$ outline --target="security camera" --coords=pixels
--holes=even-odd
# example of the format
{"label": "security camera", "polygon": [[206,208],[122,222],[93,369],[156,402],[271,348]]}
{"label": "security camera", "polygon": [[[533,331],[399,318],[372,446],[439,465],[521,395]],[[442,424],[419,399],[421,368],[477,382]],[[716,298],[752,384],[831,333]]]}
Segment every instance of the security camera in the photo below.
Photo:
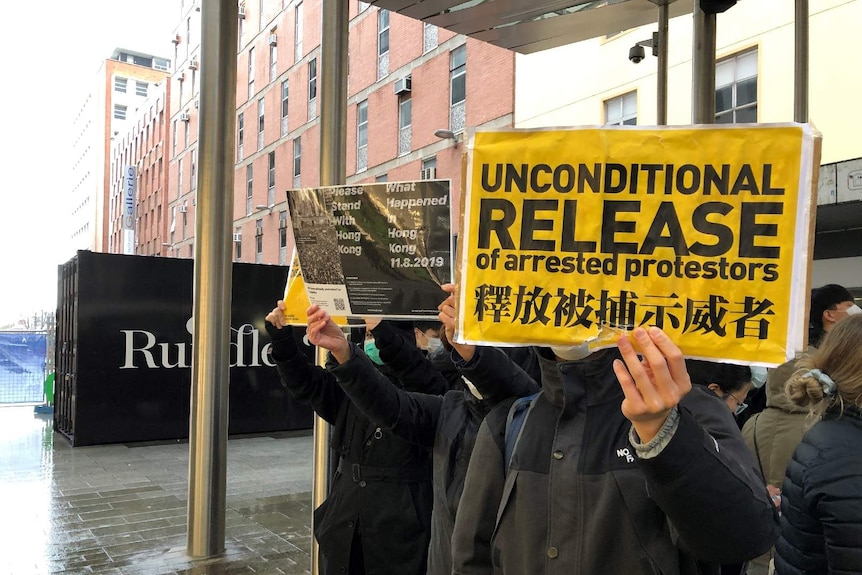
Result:
{"label": "security camera", "polygon": [[629,60],[636,64],[640,63],[645,57],[645,50],[643,46],[636,44],[630,48],[629,53]]}

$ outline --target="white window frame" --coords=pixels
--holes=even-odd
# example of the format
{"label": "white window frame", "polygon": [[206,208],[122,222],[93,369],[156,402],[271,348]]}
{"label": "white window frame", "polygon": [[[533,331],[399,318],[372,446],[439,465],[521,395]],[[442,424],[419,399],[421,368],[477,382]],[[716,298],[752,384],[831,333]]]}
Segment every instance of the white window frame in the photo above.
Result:
{"label": "white window frame", "polygon": [[603,101],[604,111],[605,126],[622,125],[637,125],[638,116],[637,97],[637,90],[629,92]]}
{"label": "white window frame", "polygon": [[[731,86],[731,107],[723,110],[718,110],[718,102],[716,101],[716,123],[721,123],[720,119],[729,115],[732,123],[737,123],[739,111],[755,109],[755,123],[758,115],[759,79],[759,65],[757,48],[737,53],[721,60],[716,63],[716,99],[719,90]],[[738,87],[740,83],[754,78],[755,96],[754,101],[738,105]]]}

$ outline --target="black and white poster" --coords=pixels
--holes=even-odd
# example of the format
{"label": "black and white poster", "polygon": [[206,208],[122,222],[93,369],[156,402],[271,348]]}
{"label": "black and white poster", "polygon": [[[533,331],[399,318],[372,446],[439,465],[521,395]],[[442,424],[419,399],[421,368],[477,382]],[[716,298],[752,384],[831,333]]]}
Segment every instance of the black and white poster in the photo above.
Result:
{"label": "black and white poster", "polygon": [[437,318],[437,306],[445,297],[439,286],[452,281],[452,247],[450,182],[446,180],[427,180],[414,182],[394,182],[289,190],[287,194],[296,247],[310,302],[319,305],[333,315],[378,316],[393,318]]}

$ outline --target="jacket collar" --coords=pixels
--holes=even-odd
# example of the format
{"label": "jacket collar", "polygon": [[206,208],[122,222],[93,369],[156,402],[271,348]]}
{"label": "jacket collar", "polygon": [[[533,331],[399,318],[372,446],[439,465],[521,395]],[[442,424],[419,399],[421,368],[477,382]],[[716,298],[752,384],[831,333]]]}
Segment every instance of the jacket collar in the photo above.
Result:
{"label": "jacket collar", "polygon": [[587,405],[596,405],[610,401],[618,401],[624,396],[613,369],[613,361],[622,357],[616,347],[594,352],[583,360],[557,362],[549,348],[539,348],[539,358],[544,394],[551,403],[561,408],[567,403],[580,400],[586,395]]}

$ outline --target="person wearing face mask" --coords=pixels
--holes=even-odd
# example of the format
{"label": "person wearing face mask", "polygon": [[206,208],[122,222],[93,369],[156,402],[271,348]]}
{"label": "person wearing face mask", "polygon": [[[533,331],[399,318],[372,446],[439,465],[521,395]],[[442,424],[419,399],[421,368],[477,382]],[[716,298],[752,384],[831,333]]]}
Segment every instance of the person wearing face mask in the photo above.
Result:
{"label": "person wearing face mask", "polygon": [[[427,569],[428,575],[451,575],[451,536],[461,497],[466,471],[479,425],[487,412],[495,405],[511,397],[530,395],[539,389],[531,377],[511,363],[507,355],[498,348],[452,344],[462,384],[440,396],[400,390],[382,377],[346,338],[325,312],[313,305],[308,312],[308,339],[329,350],[337,363],[330,368],[344,391],[365,415],[396,435],[433,450],[433,511]],[[439,375],[429,362],[404,333],[388,333],[383,339],[378,325],[372,331],[379,347],[379,355],[404,380]],[[456,323],[455,300],[451,295],[440,305],[440,317],[448,333],[454,333]],[[454,286],[448,285],[443,288],[451,292]]]}
{"label": "person wearing face mask", "polygon": [[[785,385],[796,370],[797,363],[815,353],[822,339],[843,320],[862,311],[853,301],[853,297],[847,289],[837,284],[829,284],[812,289],[809,310],[809,320],[808,349],[800,356],[768,371],[766,386],[766,406],[762,412],[754,415],[743,425],[742,432],[746,444],[755,453],[761,467],[763,476],[776,501],[780,503],[781,489],[788,463],[806,431],[814,423],[808,414],[808,410],[795,404],[786,394]],[[774,549],[752,562],[762,566],[767,566],[774,554]]]}
{"label": "person wearing face mask", "polygon": [[[329,370],[313,364],[298,350],[292,328],[284,324],[284,302],[280,301],[266,317],[266,329],[271,339],[271,354],[283,384],[296,400],[312,407],[317,415],[332,425],[330,445],[337,460],[327,499],[314,512],[314,535],[319,543],[321,575],[425,575],[431,528],[432,488],[431,452],[428,448],[409,441],[369,418],[352,402]],[[419,391],[429,391],[422,386],[436,383],[433,379],[400,379],[387,366],[369,362],[373,376],[381,378],[391,386]],[[365,345],[367,356],[379,360],[386,355],[371,345]],[[433,394],[446,387],[445,382],[437,381]],[[411,324],[408,331],[389,326],[395,332],[401,331],[412,336]]]}
{"label": "person wearing face mask", "polygon": [[751,454],[744,445],[727,404],[704,386],[692,386],[681,352],[660,328],[638,328],[618,339],[618,347],[591,352],[585,344],[539,348],[542,390],[522,413],[501,403],[486,416],[477,435],[452,538],[453,575],[554,575],[572,573],[699,575],[720,573],[720,564],[743,562],[767,550],[778,536],[778,518]]}

